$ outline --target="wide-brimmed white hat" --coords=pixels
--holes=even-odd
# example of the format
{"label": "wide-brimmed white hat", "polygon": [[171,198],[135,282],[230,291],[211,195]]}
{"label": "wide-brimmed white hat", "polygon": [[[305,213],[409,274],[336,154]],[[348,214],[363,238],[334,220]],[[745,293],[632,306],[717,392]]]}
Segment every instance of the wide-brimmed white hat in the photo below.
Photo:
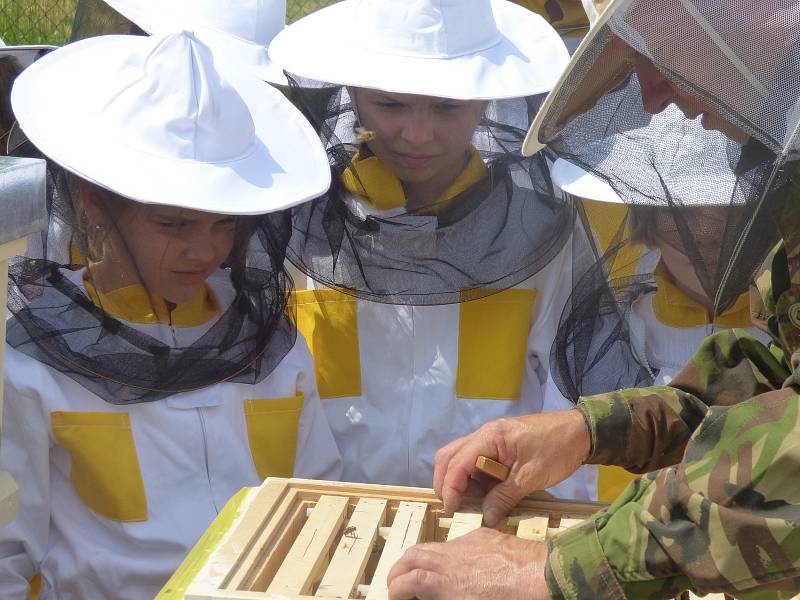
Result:
{"label": "wide-brimmed white hat", "polygon": [[23,131],[44,154],[79,176],[133,200],[228,214],[262,214],[292,206],[325,193],[331,181],[327,156],[315,132],[297,109],[277,89],[239,69],[215,59],[210,49],[189,32],[159,36],[107,36],[91,38],[57,49],[34,63],[18,77],[12,91],[12,107]]}
{"label": "wide-brimmed white hat", "polygon": [[105,0],[110,6],[149,34],[162,34],[185,30],[191,31],[214,50],[223,54],[230,60],[242,65],[259,78],[281,85],[288,84],[281,68],[269,58],[267,48],[272,40],[285,26],[286,0]]}
{"label": "wide-brimmed white hat", "polygon": [[553,185],[567,193],[580,198],[618,204],[624,203],[623,201],[610,185],[604,180],[586,171],[582,168],[562,158],[557,158],[551,170],[551,178]]}
{"label": "wide-brimmed white hat", "polygon": [[15,58],[22,68],[26,68],[36,60],[56,48],[56,46],[46,45],[20,45],[14,46],[0,45],[0,56],[11,56]]}
{"label": "wide-brimmed white hat", "polygon": [[[703,156],[709,159],[708,170],[701,173],[688,169],[688,161],[694,157],[687,154],[681,155],[679,151],[671,151],[668,155],[687,162],[685,167],[678,161],[674,171],[669,173],[671,198],[660,201],[653,200],[664,196],[663,182],[657,177],[633,178],[637,186],[637,193],[632,197],[638,197],[643,193],[653,201],[653,205],[664,206],[670,205],[683,208],[720,207],[730,206],[736,184],[736,178],[733,173],[724,169],[726,155],[722,147],[702,146],[703,140],[697,137],[697,148],[707,148],[708,152],[698,152],[696,156]],[[636,202],[626,202],[606,180],[563,158],[557,158],[551,170],[551,179],[554,185],[563,191],[579,198],[615,204]],[[717,193],[696,193],[702,189],[700,182],[710,179],[715,182]],[[638,163],[636,157],[630,156],[630,163],[635,172],[639,166],[639,172],[644,172],[644,163]],[[626,184],[622,183],[621,193],[625,194]]]}
{"label": "wide-brimmed white hat", "polygon": [[270,46],[270,56],[291,74],[324,82],[396,92],[459,99],[497,99],[522,97],[547,92],[555,83],[570,57],[557,32],[540,16],[507,0],[344,0],[319,10],[289,26],[277,35]]}

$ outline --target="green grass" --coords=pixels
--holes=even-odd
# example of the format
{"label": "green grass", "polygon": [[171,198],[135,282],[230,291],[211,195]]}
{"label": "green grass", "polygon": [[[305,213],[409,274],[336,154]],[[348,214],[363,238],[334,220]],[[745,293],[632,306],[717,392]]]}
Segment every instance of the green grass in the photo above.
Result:
{"label": "green grass", "polygon": [[77,0],[0,0],[0,36],[8,45],[23,44],[63,44],[69,37]]}
{"label": "green grass", "polygon": [[[49,44],[60,45],[66,42],[69,37],[77,0],[0,0],[0,36],[8,45],[23,44]],[[291,22],[325,5],[330,4],[334,0],[287,0],[287,20]]]}
{"label": "green grass", "polygon": [[320,8],[333,3],[336,0],[287,0],[287,22],[292,22]]}

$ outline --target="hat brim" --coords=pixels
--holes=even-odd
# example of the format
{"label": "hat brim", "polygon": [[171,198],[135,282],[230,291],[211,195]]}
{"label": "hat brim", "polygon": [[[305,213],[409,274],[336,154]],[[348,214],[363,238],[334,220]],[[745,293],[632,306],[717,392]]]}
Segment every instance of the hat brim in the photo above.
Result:
{"label": "hat brim", "polygon": [[[635,0],[612,0],[581,43],[537,114],[530,128],[522,147],[523,154],[527,156],[533,155],[544,147],[554,131],[559,131],[573,119],[591,109],[603,95],[617,86],[631,73],[632,69],[625,57],[616,49],[610,48],[613,37],[607,24],[614,14],[627,8]],[[554,114],[556,105],[559,107],[558,114]]]}
{"label": "hat brim", "polygon": [[608,183],[602,179],[586,171],[580,167],[559,157],[555,162],[551,170],[551,176],[553,184],[565,192],[580,198],[615,204],[625,203]]}
{"label": "hat brim", "polygon": [[98,79],[118,68],[142,39],[134,36],[101,36],[70,44],[39,59],[18,77],[12,91],[12,105],[20,125],[27,136],[45,155],[77,175],[132,200],[224,214],[255,215],[288,208],[323,194],[330,185],[330,171],[326,154],[316,134],[301,114],[280,92],[264,82],[228,67],[223,76],[239,94],[249,109],[255,126],[255,145],[248,154],[234,160],[218,163],[203,163],[148,154],[126,145],[94,108],[98,101],[92,94]]}
{"label": "hat brim", "polygon": [[162,34],[188,30],[214,50],[221,53],[229,60],[243,67],[260,79],[282,86],[288,85],[283,69],[272,61],[266,47],[218,30],[192,22],[186,15],[182,17],[170,14],[167,9],[159,3],[145,3],[140,0],[105,0],[111,7],[149,34]]}
{"label": "hat brim", "polygon": [[0,46],[0,56],[12,56],[18,60],[22,68],[26,68],[36,60],[45,54],[57,48],[56,46],[46,45],[20,45],[16,46]]}
{"label": "hat brim", "polygon": [[567,49],[557,32],[538,15],[527,9],[505,0],[491,0],[492,9],[502,38],[500,42],[480,52],[446,59],[401,56],[373,50],[362,45],[363,35],[358,31],[355,12],[358,2],[345,0],[319,10],[290,25],[275,37],[269,48],[270,56],[288,72],[306,78],[340,85],[376,89],[396,93],[405,93],[463,100],[478,99],[489,100],[521,97],[544,93],[551,89],[569,59]]}

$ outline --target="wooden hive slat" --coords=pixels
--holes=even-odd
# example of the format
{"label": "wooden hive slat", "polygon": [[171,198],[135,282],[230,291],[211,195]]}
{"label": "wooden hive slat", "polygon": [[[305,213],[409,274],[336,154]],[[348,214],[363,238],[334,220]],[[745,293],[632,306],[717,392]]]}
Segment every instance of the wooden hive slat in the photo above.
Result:
{"label": "wooden hive slat", "polygon": [[[251,533],[252,539],[247,550],[243,553],[226,578],[222,585],[223,589],[237,590],[241,591],[251,589],[261,579],[265,578],[265,570],[269,571],[269,567],[275,563],[275,554],[276,545],[280,545],[284,533],[299,517],[291,511],[296,511],[299,503],[297,490],[287,488],[286,493],[276,499],[277,504],[272,506],[260,522],[254,518],[247,523],[242,523],[240,528],[244,534],[247,526],[254,527]],[[271,577],[278,568],[276,563],[273,570],[266,574]],[[264,514],[260,509],[258,514]]]}
{"label": "wooden hive slat", "polygon": [[402,556],[407,549],[421,541],[428,505],[424,503],[414,502],[401,502],[393,520],[390,532],[376,568],[365,600],[388,600],[387,577],[392,567]]}
{"label": "wooden hive slat", "polygon": [[536,516],[520,520],[518,525],[516,534],[518,538],[534,541],[545,541],[549,522],[549,518],[542,516]]}
{"label": "wooden hive slat", "polygon": [[483,523],[483,514],[477,510],[473,512],[458,512],[454,513],[447,536],[448,541],[456,539],[481,527]]}
{"label": "wooden hive slat", "polygon": [[349,598],[353,590],[363,578],[365,570],[378,536],[379,528],[385,521],[388,500],[380,499],[360,498],[352,515],[316,592],[314,596],[326,598]]}
{"label": "wooden hive slat", "polygon": [[325,563],[337,534],[340,530],[346,515],[348,498],[340,496],[321,496],[310,516],[292,545],[285,559],[267,588],[267,593],[290,595],[309,595],[313,586],[325,567]]}
{"label": "wooden hive slat", "polygon": [[218,558],[225,562],[229,562],[232,567],[222,586],[231,586],[231,581],[243,564],[254,557],[253,548],[263,524],[267,522],[288,490],[288,479],[274,479],[267,482],[259,488],[249,508],[242,516],[228,538]]}

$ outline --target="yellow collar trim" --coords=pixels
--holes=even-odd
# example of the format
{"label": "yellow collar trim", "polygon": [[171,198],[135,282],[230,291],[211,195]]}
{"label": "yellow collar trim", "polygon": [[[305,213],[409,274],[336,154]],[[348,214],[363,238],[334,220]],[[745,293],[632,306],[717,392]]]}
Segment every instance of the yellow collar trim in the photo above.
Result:
{"label": "yellow collar trim", "polygon": [[[653,299],[653,312],[658,321],[665,325],[678,328],[687,328],[707,325],[711,323],[708,309],[696,301],[690,298],[673,283],[664,264],[660,261],[654,273],[657,289]],[[737,298],[733,305],[720,315],[713,319],[715,325],[728,328],[744,328],[752,326],[748,293],[744,293]]]}
{"label": "yellow collar trim", "polygon": [[[405,207],[407,201],[401,182],[391,170],[376,156],[363,156],[360,149],[342,175],[342,182],[348,191],[361,197],[370,203],[376,209],[382,211]],[[438,201],[430,210],[435,213],[442,209],[445,203],[488,176],[488,169],[475,148],[473,146],[469,162],[459,175],[444,192]]]}
{"label": "yellow collar trim", "polygon": [[171,311],[163,298],[150,295],[142,285],[136,284],[117,289],[107,293],[98,292],[88,277],[88,271],[83,278],[84,286],[93,303],[110,315],[125,321],[142,324],[166,323],[178,327],[193,327],[203,325],[219,314],[220,310],[219,301],[211,288],[206,284],[200,289],[192,300],[173,307]]}

